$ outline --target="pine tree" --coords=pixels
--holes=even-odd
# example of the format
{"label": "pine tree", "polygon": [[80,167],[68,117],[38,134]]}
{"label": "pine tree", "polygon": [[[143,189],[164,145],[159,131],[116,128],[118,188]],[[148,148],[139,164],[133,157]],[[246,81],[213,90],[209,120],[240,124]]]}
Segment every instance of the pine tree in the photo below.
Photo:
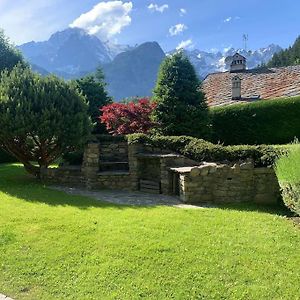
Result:
{"label": "pine tree", "polygon": [[[42,167],[47,167],[58,158],[65,153],[84,144],[90,133],[90,120],[87,113],[87,105],[83,96],[77,91],[76,87],[53,76],[47,77],[43,77],[34,73],[28,68],[18,65],[10,71],[3,71],[0,80],[0,146],[20,161],[28,172],[38,177]],[[32,161],[37,162],[39,167],[32,163]]]}
{"label": "pine tree", "polygon": [[84,77],[75,81],[76,84],[79,89],[86,98],[88,102],[89,107],[88,112],[92,120],[94,126],[93,133],[107,133],[104,125],[100,123],[100,119],[101,115],[100,109],[104,106],[109,104],[113,101],[108,95],[106,88],[106,84],[104,80],[104,75],[101,69],[98,68],[95,76],[92,75]]}
{"label": "pine tree", "polygon": [[300,35],[296,40],[294,44],[288,48],[279,52],[280,53],[275,53],[273,57],[268,64],[268,67],[280,67],[291,66],[300,64]]}
{"label": "pine tree", "polygon": [[207,107],[204,94],[201,90],[200,82],[197,77],[195,69],[183,52],[178,52],[173,55],[166,58],[161,65],[156,86],[154,90],[154,100],[158,103],[153,114],[155,123],[158,123],[158,132],[162,134],[171,135],[190,135],[199,137],[203,137],[207,134],[208,126]]}
{"label": "pine tree", "polygon": [[9,42],[9,40],[4,34],[3,30],[0,29],[0,72],[4,70],[5,69],[11,70],[14,66],[20,63],[25,66],[26,65],[23,58],[21,53]]}

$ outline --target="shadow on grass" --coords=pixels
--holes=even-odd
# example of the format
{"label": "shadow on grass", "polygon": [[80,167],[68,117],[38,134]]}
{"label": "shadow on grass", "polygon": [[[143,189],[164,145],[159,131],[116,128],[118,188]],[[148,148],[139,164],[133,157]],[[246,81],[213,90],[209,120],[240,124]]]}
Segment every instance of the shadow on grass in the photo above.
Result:
{"label": "shadow on grass", "polygon": [[18,164],[0,164],[0,191],[10,196],[30,202],[43,203],[52,206],[74,206],[80,209],[97,208],[97,207],[106,209],[109,208],[119,209],[134,208],[154,208],[154,206],[141,206],[119,205],[102,201],[96,200],[90,197],[73,195],[60,191],[49,188],[35,178],[27,174],[22,166]]}
{"label": "shadow on grass", "polygon": [[[129,208],[134,209],[153,209],[161,205],[154,206],[144,205],[120,205],[94,199],[94,198],[86,196],[74,195],[48,188],[39,181],[27,174],[21,164],[0,164],[0,191],[1,191],[11,196],[30,202],[38,202],[53,206],[74,206],[82,209],[86,209],[94,207],[103,208],[125,209]],[[219,204],[214,207],[216,208],[226,210],[257,212],[261,212],[285,216],[294,216],[281,202],[276,205],[266,205],[251,203],[236,203],[234,204]]]}

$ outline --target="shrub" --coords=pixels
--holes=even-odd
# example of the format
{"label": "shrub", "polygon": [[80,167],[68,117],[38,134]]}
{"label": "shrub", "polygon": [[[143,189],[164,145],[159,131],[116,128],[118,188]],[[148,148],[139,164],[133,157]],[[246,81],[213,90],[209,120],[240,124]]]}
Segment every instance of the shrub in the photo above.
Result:
{"label": "shrub", "polygon": [[[37,177],[40,176],[40,167],[47,167],[58,158],[65,153],[83,144],[87,140],[90,133],[90,120],[87,113],[87,105],[83,96],[81,96],[75,87],[53,76],[47,77],[42,77],[33,73],[28,69],[24,69],[20,66],[16,66],[11,72],[6,71],[1,73],[0,84],[0,146],[2,147],[24,164],[26,170]],[[38,166],[31,162],[37,162]]]}
{"label": "shrub", "polygon": [[111,134],[116,135],[120,135],[136,133],[146,133],[155,126],[151,118],[151,114],[155,107],[155,103],[151,103],[148,98],[142,98],[138,102],[122,103],[115,103],[105,106],[101,109],[102,115],[100,118],[101,122],[105,124],[107,129]]}
{"label": "shrub", "polygon": [[282,194],[284,202],[289,209],[300,215],[300,167],[299,169],[300,161],[300,143],[292,146],[288,154],[281,157],[277,160],[275,167],[276,173],[282,190]]}
{"label": "shrub", "polygon": [[290,98],[274,100],[262,101],[246,104],[238,104],[229,106],[210,108],[210,114],[212,125],[212,141],[223,143],[227,145],[250,144],[285,144],[290,142],[296,137],[300,137],[300,96],[294,98]]}
{"label": "shrub", "polygon": [[214,144],[201,139],[185,136],[155,136],[138,134],[128,136],[128,141],[130,144],[139,143],[176,152],[197,161],[219,162],[226,161],[232,162],[249,159],[253,159],[255,166],[268,166],[272,165],[280,154],[288,152],[286,148],[278,148],[271,146],[262,145],[258,146],[241,145],[239,146],[223,146],[219,144]]}
{"label": "shrub", "polygon": [[158,123],[157,133],[167,135],[189,135],[199,137],[206,137],[209,131],[208,120],[208,111],[203,92],[200,89],[200,81],[198,80],[196,72],[189,60],[181,51],[166,58],[161,65],[154,93],[154,100],[158,103],[153,113],[154,122]]}

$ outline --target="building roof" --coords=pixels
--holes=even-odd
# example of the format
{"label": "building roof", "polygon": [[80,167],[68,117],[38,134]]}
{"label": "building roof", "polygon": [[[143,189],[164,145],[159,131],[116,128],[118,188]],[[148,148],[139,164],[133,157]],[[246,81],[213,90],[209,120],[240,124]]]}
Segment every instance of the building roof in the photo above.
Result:
{"label": "building roof", "polygon": [[244,59],[245,61],[246,59],[247,58],[237,52],[231,57],[235,58],[233,57],[239,56],[239,57]]}
{"label": "building roof", "polygon": [[[300,65],[298,66],[294,66],[278,68],[268,68],[247,70],[240,72],[230,72],[216,73],[208,75],[203,82],[203,89],[206,95],[207,101],[209,106],[227,105],[239,102],[247,102],[257,100],[258,96],[262,99],[272,99],[284,97],[290,97],[300,95]],[[232,99],[232,78],[237,75],[241,80],[241,91],[242,99],[237,101]]]}

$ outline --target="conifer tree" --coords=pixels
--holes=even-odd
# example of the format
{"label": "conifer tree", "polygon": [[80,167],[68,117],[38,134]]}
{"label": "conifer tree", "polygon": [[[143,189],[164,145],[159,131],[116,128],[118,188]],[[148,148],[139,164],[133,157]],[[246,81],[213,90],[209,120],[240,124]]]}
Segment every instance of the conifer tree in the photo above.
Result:
{"label": "conifer tree", "polygon": [[294,44],[290,47],[279,52],[280,53],[275,53],[273,57],[268,64],[268,67],[280,67],[291,66],[300,64],[300,35],[296,40]]}
{"label": "conifer tree", "polygon": [[[41,167],[46,168],[58,158],[65,153],[84,144],[88,137],[90,132],[90,120],[87,113],[87,105],[84,97],[78,91],[76,87],[53,76],[43,77],[34,73],[28,68],[24,68],[20,65],[16,65],[11,72],[7,70],[3,72],[0,77],[0,146],[20,161],[28,172],[39,177]],[[37,162],[37,166],[31,162]]]}
{"label": "conifer tree", "polygon": [[14,66],[20,63],[25,66],[26,65],[23,58],[21,53],[9,42],[9,40],[4,34],[3,30],[0,29],[0,72],[4,70],[5,69],[11,70]]}
{"label": "conifer tree", "polygon": [[190,135],[204,138],[208,130],[208,120],[207,107],[204,94],[201,90],[201,86],[194,68],[182,51],[166,58],[161,65],[156,86],[154,90],[154,99],[157,104],[153,114],[154,120],[158,125],[158,129],[159,133],[169,135]]}
{"label": "conifer tree", "polygon": [[104,75],[101,69],[99,67],[94,77],[93,75],[84,77],[75,81],[75,83],[79,89],[86,98],[88,102],[89,107],[88,112],[91,118],[93,125],[93,132],[98,134],[107,132],[104,125],[100,123],[100,119],[101,115],[100,109],[104,106],[110,104],[112,101],[111,97],[108,96],[106,89],[106,84],[104,80]]}

